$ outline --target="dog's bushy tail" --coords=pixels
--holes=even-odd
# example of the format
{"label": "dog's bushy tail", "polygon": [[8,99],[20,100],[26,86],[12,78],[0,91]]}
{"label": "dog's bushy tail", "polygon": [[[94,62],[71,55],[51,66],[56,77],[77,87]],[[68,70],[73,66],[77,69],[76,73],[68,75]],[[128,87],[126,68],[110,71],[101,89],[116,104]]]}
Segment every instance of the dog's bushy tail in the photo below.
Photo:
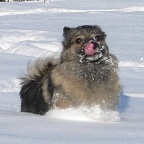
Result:
{"label": "dog's bushy tail", "polygon": [[44,58],[46,59],[39,59],[37,60],[33,63],[29,63],[27,69],[27,73],[25,76],[21,78],[22,82],[21,83],[22,86],[20,91],[21,103],[21,111],[24,112],[30,112],[43,115],[44,114],[51,108],[52,104],[52,97],[54,89],[54,86],[51,79],[51,72],[58,63],[58,60],[55,59],[55,60],[48,58]]}

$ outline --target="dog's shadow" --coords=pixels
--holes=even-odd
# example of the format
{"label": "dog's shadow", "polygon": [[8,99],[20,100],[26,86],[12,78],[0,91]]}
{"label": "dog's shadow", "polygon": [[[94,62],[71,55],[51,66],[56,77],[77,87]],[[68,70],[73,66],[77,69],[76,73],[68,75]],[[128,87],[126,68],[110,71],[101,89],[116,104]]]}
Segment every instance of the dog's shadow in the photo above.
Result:
{"label": "dog's shadow", "polygon": [[126,111],[129,106],[129,97],[124,94],[122,90],[120,94],[120,99],[118,104],[117,107],[117,111],[120,113],[122,113]]}

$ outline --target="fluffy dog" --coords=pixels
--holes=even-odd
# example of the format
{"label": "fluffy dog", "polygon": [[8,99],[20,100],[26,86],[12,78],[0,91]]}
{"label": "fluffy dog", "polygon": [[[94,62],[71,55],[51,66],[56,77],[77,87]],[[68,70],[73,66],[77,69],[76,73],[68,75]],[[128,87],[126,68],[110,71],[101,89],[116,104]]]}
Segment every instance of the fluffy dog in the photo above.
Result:
{"label": "fluffy dog", "polygon": [[21,100],[21,112],[30,112],[43,115],[50,109],[56,107],[61,108],[76,107],[83,106],[90,107],[95,105],[99,105],[103,109],[110,109],[114,110],[119,100],[120,85],[119,81],[118,72],[118,62],[117,58],[113,55],[109,53],[108,47],[105,40],[106,34],[102,31],[100,27],[96,25],[85,25],[74,28],[64,27],[63,32],[63,50],[61,54],[60,60],[39,59],[32,65],[28,65],[28,74],[22,78],[22,87],[20,92]]}

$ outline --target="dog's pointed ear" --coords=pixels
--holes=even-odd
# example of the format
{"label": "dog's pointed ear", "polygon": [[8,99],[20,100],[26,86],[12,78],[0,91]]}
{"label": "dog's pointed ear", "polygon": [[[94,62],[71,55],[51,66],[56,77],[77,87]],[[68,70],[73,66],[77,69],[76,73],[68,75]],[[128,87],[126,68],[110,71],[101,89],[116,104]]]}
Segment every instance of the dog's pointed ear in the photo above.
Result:
{"label": "dog's pointed ear", "polygon": [[107,36],[105,32],[102,32],[102,36],[105,41],[106,36]]}
{"label": "dog's pointed ear", "polygon": [[63,36],[66,37],[67,37],[68,33],[70,32],[71,28],[67,27],[64,27],[63,30]]}

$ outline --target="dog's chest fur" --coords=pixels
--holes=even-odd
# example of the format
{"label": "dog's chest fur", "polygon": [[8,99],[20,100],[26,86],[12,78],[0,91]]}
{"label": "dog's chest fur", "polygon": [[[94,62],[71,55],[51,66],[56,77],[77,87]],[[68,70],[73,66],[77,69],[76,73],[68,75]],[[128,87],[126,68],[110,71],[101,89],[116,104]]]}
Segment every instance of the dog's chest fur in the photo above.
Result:
{"label": "dog's chest fur", "polygon": [[[98,65],[94,63],[80,63],[71,62],[67,63],[64,63],[58,68],[59,72],[62,76],[66,77],[70,80],[71,78],[73,81],[80,82],[78,81],[85,83],[87,83],[86,87],[87,85],[87,87],[94,83],[94,84],[97,83],[97,84],[101,82],[99,81],[102,81],[107,78],[107,74],[110,72],[111,68],[110,66],[106,66],[105,64],[97,64],[100,66],[96,66]],[[82,85],[83,87],[84,85],[82,83],[81,83]],[[89,82],[90,85],[88,85]]]}
{"label": "dog's chest fur", "polygon": [[[81,63],[76,61],[72,61],[70,62],[66,62],[61,64],[56,67],[52,73],[52,78],[56,87],[54,95],[54,101],[58,107],[62,107],[77,106],[84,104],[85,105],[89,105],[94,103],[100,103],[110,96],[110,94],[106,94],[107,89],[109,89],[110,85],[108,85],[109,82],[112,86],[116,78],[117,77],[112,74],[115,73],[115,68],[111,65],[108,63],[102,63],[98,64],[94,63]],[[113,75],[113,77],[110,76]]]}

